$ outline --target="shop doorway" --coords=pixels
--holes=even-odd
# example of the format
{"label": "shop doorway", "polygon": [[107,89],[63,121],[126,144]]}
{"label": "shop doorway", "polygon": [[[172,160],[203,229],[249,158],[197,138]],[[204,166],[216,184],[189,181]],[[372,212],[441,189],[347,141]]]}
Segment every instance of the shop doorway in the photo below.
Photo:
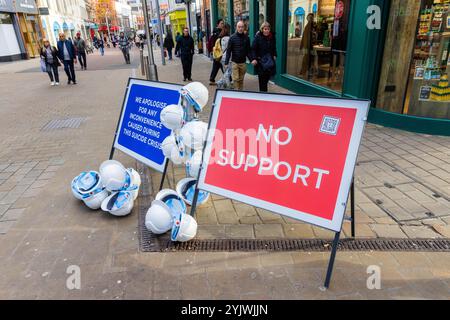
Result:
{"label": "shop doorway", "polygon": [[18,17],[19,17],[20,29],[21,30],[25,46],[28,57],[33,58],[39,56],[39,47],[40,49],[39,41],[39,37],[40,29],[37,24],[37,16],[24,14],[19,14]]}

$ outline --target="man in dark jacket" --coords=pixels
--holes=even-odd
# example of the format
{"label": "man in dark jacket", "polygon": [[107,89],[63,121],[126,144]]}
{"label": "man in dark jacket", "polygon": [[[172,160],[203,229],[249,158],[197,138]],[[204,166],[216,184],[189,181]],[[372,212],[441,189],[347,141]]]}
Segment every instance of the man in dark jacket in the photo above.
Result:
{"label": "man in dark jacket", "polygon": [[120,32],[120,36],[118,40],[119,47],[121,50],[124,56],[126,63],[126,64],[130,64],[129,43],[128,36],[127,38],[124,34],[124,32]]}
{"label": "man in dark jacket", "polygon": [[193,38],[189,34],[188,28],[184,28],[183,35],[180,40],[179,45],[179,50],[182,64],[183,68],[183,73],[184,81],[188,80],[192,81],[191,75],[193,59],[194,51],[194,42]]}
{"label": "man in dark jacket", "polygon": [[74,43],[78,58],[79,61],[81,66],[81,70],[86,70],[87,66],[86,55],[86,44],[85,40],[81,38],[81,34],[79,31],[76,35],[76,38],[74,39]]}
{"label": "man in dark jacket", "polygon": [[68,84],[72,83],[76,84],[74,65],[76,62],[76,58],[75,49],[72,42],[66,39],[64,33],[59,33],[59,41],[57,42],[58,54],[59,59],[63,62],[65,71],[67,75],[68,79]]}
{"label": "man in dark jacket", "polygon": [[236,26],[237,31],[229,39],[227,51],[226,50],[225,70],[229,64],[230,58],[233,63],[232,68],[232,77],[235,89],[239,90],[243,90],[243,85],[244,79],[246,72],[246,58],[248,57],[250,61],[252,60],[251,56],[250,41],[248,35],[243,32],[245,27],[243,22],[239,21]]}
{"label": "man in dark jacket", "polygon": [[173,37],[171,32],[168,32],[166,37],[164,40],[163,47],[167,50],[168,54],[169,60],[172,60],[172,50],[174,46],[174,44]]}
{"label": "man in dark jacket", "polygon": [[[219,19],[217,25],[209,39],[207,45],[208,53],[212,55],[212,50],[214,46],[217,39],[218,39],[221,32],[224,26],[224,23],[222,19]],[[210,85],[215,85],[215,79],[219,70],[221,70],[223,74],[224,70],[221,61],[217,61],[213,58],[213,63],[212,70],[210,76]]]}

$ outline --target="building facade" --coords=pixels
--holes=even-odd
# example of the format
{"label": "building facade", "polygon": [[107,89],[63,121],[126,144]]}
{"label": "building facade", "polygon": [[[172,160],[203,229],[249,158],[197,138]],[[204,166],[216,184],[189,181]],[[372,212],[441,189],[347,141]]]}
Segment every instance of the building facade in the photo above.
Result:
{"label": "building facade", "polygon": [[59,38],[59,33],[63,33],[67,36],[65,37],[73,39],[76,35],[77,32],[80,32],[82,37],[86,39],[90,39],[90,28],[92,27],[88,17],[85,0],[38,0],[38,4],[41,12],[46,12],[46,14],[41,14],[41,21],[43,28],[45,37],[48,38],[52,45],[56,45]]}
{"label": "building facade", "polygon": [[[319,96],[369,99],[372,103],[369,121],[387,126],[418,132],[446,135],[450,135],[450,21],[450,0],[241,0],[211,0],[211,27],[220,17],[229,22],[245,21],[247,31],[252,39],[263,21],[269,21],[275,34],[277,45],[277,72],[274,78],[275,83],[300,94]],[[249,73],[253,70],[249,65]]]}

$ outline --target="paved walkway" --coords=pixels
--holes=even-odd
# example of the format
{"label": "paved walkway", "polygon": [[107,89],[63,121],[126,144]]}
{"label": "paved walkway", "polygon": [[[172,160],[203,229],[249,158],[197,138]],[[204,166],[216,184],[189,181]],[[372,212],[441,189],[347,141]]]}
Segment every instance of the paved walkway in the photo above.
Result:
{"label": "paved walkway", "polygon": [[[120,50],[109,49],[103,58],[96,54],[88,56],[88,71],[77,71],[78,85],[50,87],[46,75],[39,72],[38,62],[33,60],[0,66],[0,127],[0,262],[0,299],[22,298],[39,299],[129,299],[133,298],[162,299],[259,299],[330,299],[405,298],[448,299],[450,290],[450,255],[446,253],[416,253],[338,252],[331,290],[321,291],[328,255],[324,253],[293,252],[273,253],[260,252],[248,253],[141,253],[138,249],[137,209],[128,217],[118,219],[101,212],[92,212],[72,198],[69,187],[71,179],[83,170],[97,168],[108,156],[128,76],[136,74],[137,59],[134,51],[132,66],[123,65]],[[378,236],[410,236],[423,231],[425,237],[444,236],[449,222],[444,207],[448,205],[449,138],[431,137],[371,126],[366,133],[358,171],[358,233],[374,233]],[[318,237],[326,236],[313,229],[311,234],[304,226],[282,218],[259,212],[255,215],[250,208],[222,199],[214,199],[213,210],[200,215],[200,237],[206,236],[207,224],[204,217],[213,217],[217,228],[224,226],[219,220],[222,213],[237,217],[231,226],[250,225],[256,237],[257,225],[266,226],[272,218],[283,237],[303,235]],[[170,61],[166,67],[159,67],[160,80],[180,82],[181,70],[178,61]],[[205,57],[195,57],[193,80],[208,80],[209,64]],[[78,266],[81,272],[81,290],[69,290],[66,285],[69,266]],[[71,118],[81,121],[78,128],[48,130],[42,129],[51,121]],[[379,266],[381,273],[381,290],[367,289],[368,270],[372,266]],[[437,218],[423,218],[419,210],[411,210],[413,201],[403,199],[399,193],[414,199]],[[127,166],[136,167],[136,161],[118,152],[116,158]],[[257,84],[255,78],[248,76],[248,89],[255,89]],[[416,220],[396,212],[396,205]],[[252,212],[247,220],[242,218],[241,212]]]}

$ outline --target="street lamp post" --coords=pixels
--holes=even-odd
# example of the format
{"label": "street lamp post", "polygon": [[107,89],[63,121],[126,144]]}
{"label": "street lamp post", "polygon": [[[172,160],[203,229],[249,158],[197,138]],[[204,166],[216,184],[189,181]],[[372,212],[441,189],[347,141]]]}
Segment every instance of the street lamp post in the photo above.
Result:
{"label": "street lamp post", "polygon": [[160,41],[160,45],[162,61],[162,65],[165,65],[164,49],[163,44],[163,26],[160,17],[160,11],[159,0],[156,0],[156,7],[157,21],[159,28]]}
{"label": "street lamp post", "polygon": [[152,45],[150,34],[149,25],[148,8],[147,4],[147,0],[142,0],[143,11],[144,15],[144,24],[145,24],[144,28],[146,35],[147,43],[148,55],[149,59],[148,64],[149,68],[147,69],[148,71],[146,76],[148,81],[149,80],[158,81],[157,67],[156,66],[154,62],[153,50]]}

